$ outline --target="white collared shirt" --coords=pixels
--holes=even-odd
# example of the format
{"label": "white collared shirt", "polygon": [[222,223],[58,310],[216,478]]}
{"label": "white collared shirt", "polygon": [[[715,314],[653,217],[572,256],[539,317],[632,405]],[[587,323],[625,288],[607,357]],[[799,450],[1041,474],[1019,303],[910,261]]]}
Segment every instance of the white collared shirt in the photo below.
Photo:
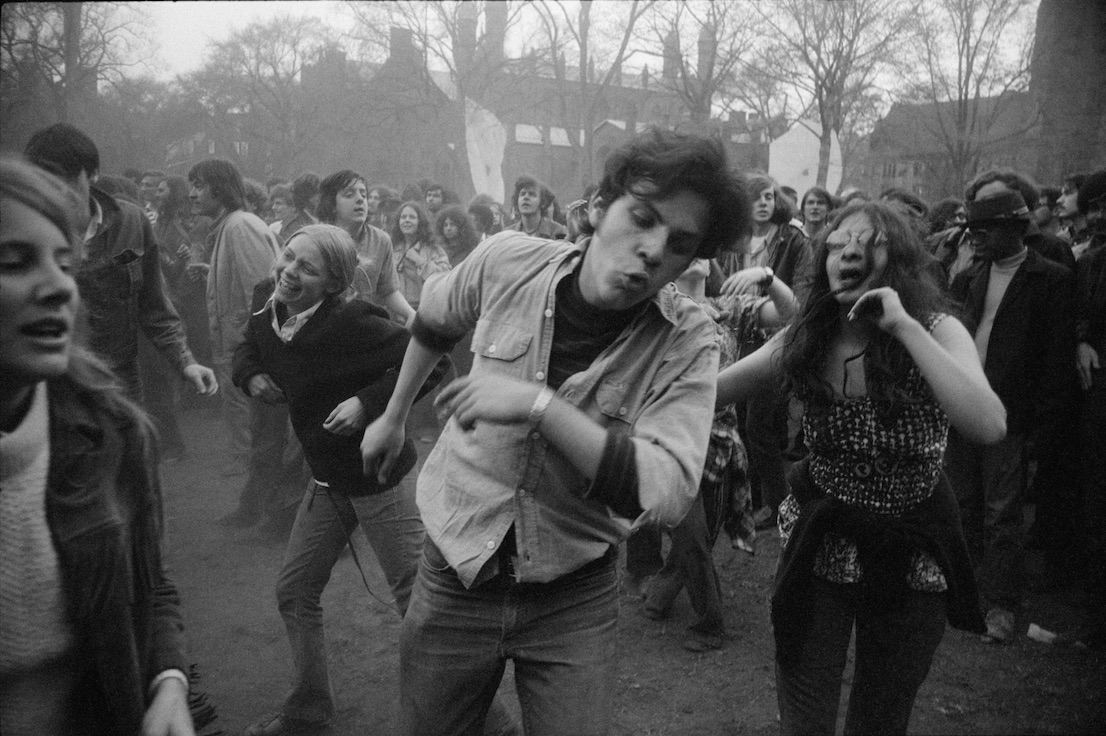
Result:
{"label": "white collared shirt", "polygon": [[275,298],[271,296],[264,306],[254,314],[258,316],[267,310],[271,311],[271,323],[275,333],[286,344],[290,343],[298,332],[321,305],[321,299],[310,308],[290,317],[281,326],[276,310]]}

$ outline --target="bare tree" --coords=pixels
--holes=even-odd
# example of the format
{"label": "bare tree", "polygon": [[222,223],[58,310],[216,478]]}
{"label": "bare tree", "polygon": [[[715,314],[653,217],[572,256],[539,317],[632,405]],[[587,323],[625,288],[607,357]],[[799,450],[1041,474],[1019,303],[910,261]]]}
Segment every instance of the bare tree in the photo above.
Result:
{"label": "bare tree", "polygon": [[922,119],[933,139],[941,148],[948,166],[946,188],[952,191],[961,191],[968,180],[976,174],[988,146],[1015,135],[1024,135],[1036,121],[1035,116],[1015,121],[1010,125],[997,126],[1000,121],[1010,123],[1011,107],[1028,86],[1033,37],[1031,24],[1033,0],[926,0],[920,16],[920,42],[917,52],[921,77],[913,88],[915,100],[930,108]]}
{"label": "bare tree", "polygon": [[209,48],[207,61],[201,69],[181,81],[189,94],[203,103],[220,126],[263,141],[270,147],[272,168],[282,171],[294,171],[304,164],[304,154],[309,150],[320,123],[320,111],[305,103],[300,79],[304,68],[316,58],[329,35],[316,18],[306,17],[279,16],[263,22],[255,22],[231,34],[226,40],[212,43]]}
{"label": "bare tree", "polygon": [[152,50],[142,31],[146,15],[133,4],[113,2],[17,2],[3,4],[0,14],[0,71],[2,75],[3,110],[6,115],[20,105],[33,104],[43,95],[48,98],[55,120],[70,121],[74,116],[77,99],[94,98],[99,82],[116,83],[123,79],[124,73],[150,58]]}
{"label": "bare tree", "polygon": [[[678,95],[687,109],[692,125],[702,127],[713,117],[716,110],[725,114],[735,101],[734,82],[743,60],[750,54],[758,33],[756,18],[744,2],[713,2],[702,0],[689,0],[685,2],[655,4],[645,24],[652,42],[647,52],[674,66],[671,76],[662,75],[660,83]],[[696,56],[681,51],[693,42],[696,48]]]}
{"label": "bare tree", "polygon": [[[579,136],[571,134],[567,137],[576,157],[578,175],[582,185],[596,178],[596,158],[592,133],[597,124],[601,105],[611,87],[620,83],[623,66],[633,55],[631,44],[637,24],[654,4],[654,0],[635,0],[617,5],[599,4],[611,15],[599,19],[592,11],[597,7],[589,0],[583,0],[573,6],[560,0],[542,0],[531,5],[541,21],[544,49],[538,49],[550,65],[558,88],[557,100],[562,126],[570,131],[580,131]],[[575,61],[576,74],[570,79],[569,67]],[[607,38],[608,44],[597,43],[596,38]]]}
{"label": "bare tree", "polygon": [[[908,34],[909,24],[913,21],[917,0],[851,0],[844,2],[825,0],[779,0],[771,5],[759,3],[755,6],[767,24],[783,64],[778,71],[780,80],[794,88],[817,115],[821,128],[817,182],[824,185],[827,177],[832,137],[842,131],[852,105],[864,98],[864,94],[875,87],[878,74],[890,66]],[[764,73],[778,73],[765,68]]]}

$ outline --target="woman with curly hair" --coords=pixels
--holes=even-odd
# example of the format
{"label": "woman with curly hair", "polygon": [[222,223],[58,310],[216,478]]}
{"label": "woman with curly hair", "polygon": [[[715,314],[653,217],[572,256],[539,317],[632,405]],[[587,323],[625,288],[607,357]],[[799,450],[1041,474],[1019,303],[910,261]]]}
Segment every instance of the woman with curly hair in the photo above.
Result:
{"label": "woman with curly hair", "polygon": [[834,733],[849,638],[856,627],[856,666],[845,726],[845,733],[905,733],[916,694],[925,677],[946,625],[982,633],[985,629],[957,503],[941,468],[950,425],[979,443],[995,443],[1005,435],[1005,409],[984,376],[972,336],[952,314],[939,285],[927,268],[931,260],[906,218],[889,204],[872,202],[849,205],[836,215],[815,244],[813,286],[796,322],[718,376],[718,404],[724,405],[780,382],[804,403],[803,427],[810,453],[789,475],[791,493],[778,509],[782,550],[772,602],[781,729],[784,734]]}
{"label": "woman with curly hair", "polygon": [[477,245],[479,241],[472,222],[461,205],[450,205],[439,212],[434,222],[434,230],[438,238],[438,242],[447,253],[451,266],[455,267],[465,259]]}
{"label": "woman with curly hair", "polygon": [[402,294],[413,309],[417,310],[423,285],[429,276],[451,270],[450,261],[444,250],[434,242],[430,220],[424,205],[416,200],[408,200],[399,209],[395,225],[391,233],[394,257]]}

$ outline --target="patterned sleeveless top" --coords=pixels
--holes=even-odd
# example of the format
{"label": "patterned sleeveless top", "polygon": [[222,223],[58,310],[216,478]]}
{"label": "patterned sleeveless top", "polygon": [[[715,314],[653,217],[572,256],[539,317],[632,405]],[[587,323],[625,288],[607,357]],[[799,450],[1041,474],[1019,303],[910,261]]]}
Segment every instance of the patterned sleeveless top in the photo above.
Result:
{"label": "patterned sleeveless top", "polygon": [[[819,489],[845,503],[878,514],[896,516],[928,498],[935,488],[946,448],[949,423],[916,365],[912,365],[900,387],[907,398],[892,405],[866,396],[850,399],[836,399],[821,406],[807,406],[802,423],[810,452],[810,476]],[[831,532],[815,559],[815,574],[836,583],[858,582],[861,576],[855,543]],[[909,580],[916,591],[941,592],[947,588],[938,564],[929,555],[917,551]],[[799,504],[790,495],[780,507],[781,542],[785,544],[799,512]],[[947,315],[933,314],[923,323],[930,333]]]}

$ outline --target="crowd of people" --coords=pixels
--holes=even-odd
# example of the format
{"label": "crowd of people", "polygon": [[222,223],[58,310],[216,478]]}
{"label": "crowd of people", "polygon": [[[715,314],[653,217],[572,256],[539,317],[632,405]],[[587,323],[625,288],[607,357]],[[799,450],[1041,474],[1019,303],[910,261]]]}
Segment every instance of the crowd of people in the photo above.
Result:
{"label": "crowd of people", "polygon": [[[908,190],[797,193],[761,172],[734,172],[717,141],[654,129],[609,154],[602,178],[566,205],[536,177],[519,176],[505,205],[479,194],[466,205],[447,187],[426,178],[399,190],[352,170],[254,182],[225,159],[200,160],[182,178],[155,169],[105,175],[95,143],[78,128],[60,123],[35,133],[22,155],[0,161],[0,359],[5,375],[1,396],[0,732],[193,734],[179,596],[162,568],[159,465],[187,455],[179,411],[216,412],[228,429],[223,479],[238,491],[236,508],[217,522],[286,545],[275,598],[292,650],[292,687],[279,707],[244,730],[247,736],[319,733],[335,718],[320,600],[333,567],[361,525],[402,618],[397,734],[603,734],[611,728],[620,595],[641,597],[640,615],[663,621],[684,588],[696,615],[682,646],[699,653],[727,646],[726,608],[711,550],[723,530],[734,548],[754,552],[758,532],[776,528],[781,548],[771,608],[781,732],[834,733],[848,648],[855,628],[856,667],[845,717],[845,733],[906,733],[916,696],[948,625],[1001,645],[1015,639],[1025,596],[1024,554],[1033,548],[1086,589],[1086,623],[1066,639],[1101,647],[1106,593],[1106,374],[1106,170],[1068,176],[1059,188],[1040,187],[1018,171],[986,170],[957,198],[930,205]],[[523,722],[516,723],[498,692],[507,661],[512,660]],[[435,442],[417,475],[417,439]]]}

